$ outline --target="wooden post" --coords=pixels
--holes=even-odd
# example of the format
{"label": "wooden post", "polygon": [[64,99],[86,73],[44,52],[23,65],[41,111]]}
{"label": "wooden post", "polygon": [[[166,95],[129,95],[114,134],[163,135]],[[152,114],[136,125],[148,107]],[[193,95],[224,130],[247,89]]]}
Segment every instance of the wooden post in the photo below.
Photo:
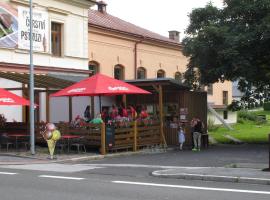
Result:
{"label": "wooden post", "polygon": [[73,121],[72,120],[72,97],[68,97],[69,99],[69,122]]}
{"label": "wooden post", "polygon": [[[26,110],[26,106],[23,106],[22,109],[22,121],[24,122],[28,121],[27,120],[26,113],[27,115]],[[26,95],[26,91],[27,93],[26,89],[26,85],[24,84],[22,84],[22,97],[29,99],[28,98]]]}
{"label": "wooden post", "polygon": [[49,91],[47,87],[46,94],[46,122],[50,122],[50,104]]}
{"label": "wooden post", "polygon": [[126,103],[127,101],[126,95],[123,95],[122,97],[122,101],[125,107],[128,105]]}
{"label": "wooden post", "polygon": [[106,132],[105,127],[105,123],[102,123],[101,126],[101,147],[100,151],[101,155],[105,155],[106,153],[106,135],[104,134],[106,134],[105,130]]}
{"label": "wooden post", "polygon": [[134,152],[137,151],[137,120],[135,120],[134,122],[133,135],[134,133],[133,140],[134,140],[133,149]]}
{"label": "wooden post", "polygon": [[161,140],[160,138],[161,142],[166,146],[164,147],[167,147],[166,138],[165,140],[164,131],[163,116],[163,92],[162,87],[163,86],[159,85],[159,107],[160,123],[160,128]]}

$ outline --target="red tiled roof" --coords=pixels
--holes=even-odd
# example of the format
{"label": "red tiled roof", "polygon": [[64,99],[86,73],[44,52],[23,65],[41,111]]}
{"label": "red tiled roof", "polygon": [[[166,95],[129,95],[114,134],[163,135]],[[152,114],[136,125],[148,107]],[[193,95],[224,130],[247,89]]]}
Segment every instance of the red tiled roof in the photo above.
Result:
{"label": "red tiled roof", "polygon": [[125,21],[119,18],[113,16],[107,13],[102,13],[96,10],[89,9],[89,17],[88,19],[89,25],[92,25],[100,27],[114,30],[129,34],[135,35],[141,37],[152,40],[157,40],[161,42],[170,43],[170,44],[179,46],[181,44],[180,43],[163,36],[140,27],[133,24]]}

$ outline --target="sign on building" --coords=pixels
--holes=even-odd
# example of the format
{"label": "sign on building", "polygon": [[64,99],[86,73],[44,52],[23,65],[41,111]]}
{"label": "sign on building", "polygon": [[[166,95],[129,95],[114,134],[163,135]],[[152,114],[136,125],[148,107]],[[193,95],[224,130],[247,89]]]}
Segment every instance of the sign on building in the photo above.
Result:
{"label": "sign on building", "polygon": [[[0,48],[17,48],[22,49],[29,50],[30,44],[30,11],[28,7],[15,6],[8,3],[4,3],[0,2]],[[33,42],[33,50],[40,52],[48,52],[49,38],[48,16],[48,12],[42,11],[37,9],[33,9],[33,18],[32,22],[33,26],[33,32],[32,36]]]}
{"label": "sign on building", "polygon": [[[48,26],[48,13],[43,11],[35,10],[33,10],[33,21],[32,19],[33,29],[32,37],[33,43],[33,50],[36,51],[43,52],[47,52],[48,50],[48,40],[49,34],[48,36],[49,31]],[[18,21],[19,19],[18,28],[18,48],[23,49],[29,49],[30,45],[30,15],[29,8],[22,7],[18,7]]]}

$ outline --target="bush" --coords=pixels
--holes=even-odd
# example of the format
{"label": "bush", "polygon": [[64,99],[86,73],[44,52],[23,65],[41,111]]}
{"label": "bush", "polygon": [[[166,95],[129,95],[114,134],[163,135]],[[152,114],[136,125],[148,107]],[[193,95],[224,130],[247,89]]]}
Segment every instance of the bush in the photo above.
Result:
{"label": "bush", "polygon": [[238,119],[240,119],[240,118],[244,120],[256,121],[257,119],[257,115],[255,113],[246,111],[239,111],[238,114]]}
{"label": "bush", "polygon": [[213,119],[209,117],[207,121],[207,128],[209,132],[214,131],[218,129],[218,126],[214,124],[214,119]]}
{"label": "bush", "polygon": [[270,111],[270,102],[264,102],[263,107],[265,111]]}
{"label": "bush", "polygon": [[255,122],[258,125],[263,124],[267,122],[267,121],[263,115],[258,115],[254,112],[243,111],[240,111],[239,110],[238,115],[237,119],[238,123],[244,123],[244,120],[247,120]]}
{"label": "bush", "polygon": [[238,118],[237,121],[237,123],[243,124],[244,122],[244,120],[242,118]]}

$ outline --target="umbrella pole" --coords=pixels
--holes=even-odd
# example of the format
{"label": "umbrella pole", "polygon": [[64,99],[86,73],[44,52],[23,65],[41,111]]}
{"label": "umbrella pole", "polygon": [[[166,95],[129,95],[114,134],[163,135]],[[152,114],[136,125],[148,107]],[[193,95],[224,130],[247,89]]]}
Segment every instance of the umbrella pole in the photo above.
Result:
{"label": "umbrella pole", "polygon": [[101,107],[101,96],[99,94],[99,100],[100,112],[100,114],[102,110],[101,109],[102,105]]}

